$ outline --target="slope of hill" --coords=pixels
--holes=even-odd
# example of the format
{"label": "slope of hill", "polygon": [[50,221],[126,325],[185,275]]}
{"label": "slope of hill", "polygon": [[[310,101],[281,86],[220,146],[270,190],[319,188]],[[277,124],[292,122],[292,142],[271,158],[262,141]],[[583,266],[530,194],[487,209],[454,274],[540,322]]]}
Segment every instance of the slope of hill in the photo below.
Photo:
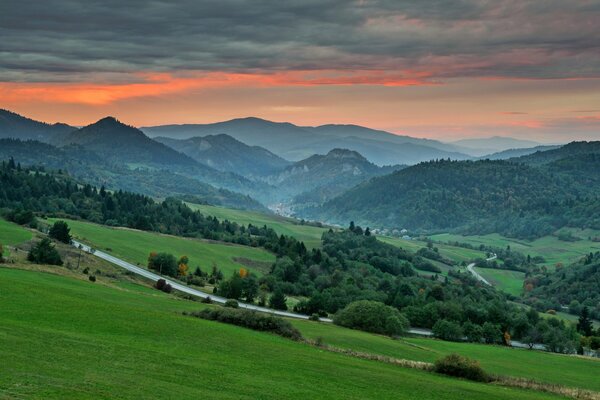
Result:
{"label": "slope of hill", "polygon": [[538,152],[542,152],[559,148],[561,146],[536,146],[536,147],[517,149],[510,149],[486,155],[479,157],[479,159],[501,160],[505,160],[518,157],[529,155]]}
{"label": "slope of hill", "polygon": [[48,124],[30,119],[4,109],[0,109],[0,138],[11,138],[23,140],[28,140],[32,139],[46,142],[50,142],[55,138],[69,133],[76,130],[77,128],[64,124],[59,123],[53,124]]}
{"label": "slope of hill", "polygon": [[402,167],[379,167],[370,162],[360,154],[354,151],[343,149],[335,149],[324,155],[314,155],[304,160],[295,163],[280,172],[265,178],[268,183],[278,188],[279,195],[289,198],[302,194],[302,196],[295,199],[294,204],[319,204],[372,177],[385,174]]}
{"label": "slope of hill", "polygon": [[123,399],[156,398],[209,398],[213,399],[252,398],[287,400],[312,398],[327,399],[395,399],[438,398],[462,400],[467,392],[470,399],[516,399],[537,400],[557,398],[551,394],[472,382],[328,352],[270,334],[182,315],[182,311],[193,311],[207,306],[185,301],[142,286],[115,282],[101,276],[96,284],[80,279],[39,272],[0,268],[0,289],[5,293],[0,321],[3,327],[3,357],[12,361],[4,364],[0,382],[0,389],[10,397],[55,399],[76,398],[109,398],[117,396]]}
{"label": "slope of hill", "polygon": [[460,229],[470,233],[485,233],[498,232],[506,235],[530,238],[552,232],[558,228],[572,223],[582,227],[594,227],[600,223],[600,214],[597,209],[598,189],[584,187],[572,180],[550,174],[543,170],[520,164],[488,160],[475,162],[445,161],[423,163],[383,177],[373,179],[324,204],[320,210],[316,210],[307,216],[346,225],[351,219],[363,225],[404,228],[420,231]]}
{"label": "slope of hill", "polygon": [[262,176],[271,174],[281,170],[291,163],[259,146],[249,146],[225,134],[219,134],[180,140],[156,136],[155,140],[168,146],[175,150],[187,155],[195,160],[218,170],[233,172],[248,177]]}
{"label": "slope of hill", "polygon": [[370,129],[354,125],[327,125],[316,127],[302,127],[287,123],[278,123],[255,118],[245,118],[210,124],[170,125],[141,128],[151,136],[161,136],[181,139],[199,136],[226,134],[242,142],[252,146],[260,146],[288,160],[298,161],[315,154],[325,154],[335,148],[348,148],[364,155],[372,162],[379,165],[398,164],[406,164],[441,158],[465,159],[470,157],[459,152],[456,146],[432,140],[396,135],[388,132]]}

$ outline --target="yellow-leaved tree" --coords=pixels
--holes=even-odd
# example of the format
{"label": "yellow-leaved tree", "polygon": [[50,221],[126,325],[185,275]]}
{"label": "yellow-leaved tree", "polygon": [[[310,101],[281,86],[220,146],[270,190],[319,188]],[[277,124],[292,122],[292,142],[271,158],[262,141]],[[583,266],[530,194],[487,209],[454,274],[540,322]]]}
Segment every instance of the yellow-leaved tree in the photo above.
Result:
{"label": "yellow-leaved tree", "polygon": [[181,276],[186,276],[188,272],[189,257],[185,256],[181,256],[178,262],[178,275]]}

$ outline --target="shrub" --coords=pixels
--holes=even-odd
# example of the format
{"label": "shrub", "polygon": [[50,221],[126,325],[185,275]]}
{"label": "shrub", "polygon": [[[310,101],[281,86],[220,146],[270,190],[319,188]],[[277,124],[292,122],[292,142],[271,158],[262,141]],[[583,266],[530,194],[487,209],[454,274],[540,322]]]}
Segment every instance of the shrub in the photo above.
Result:
{"label": "shrub", "polygon": [[89,281],[94,282],[96,282],[96,277],[93,275],[91,275],[88,277]]}
{"label": "shrub", "polygon": [[210,296],[207,297],[203,298],[202,297],[201,303],[208,304],[212,304],[213,302]]}
{"label": "shrub", "polygon": [[155,286],[157,289],[162,291],[166,293],[171,293],[172,291],[172,287],[168,282],[167,284],[166,280],[161,278],[162,279],[157,280],[155,284]]}
{"label": "shrub", "polygon": [[190,313],[190,315],[203,319],[217,321],[235,325],[259,331],[264,331],[274,333],[281,336],[295,340],[303,339],[300,332],[288,321],[273,315],[263,314],[248,310],[229,308],[218,308],[208,309]]}
{"label": "shrub", "polygon": [[334,318],[334,324],[370,332],[394,336],[404,334],[409,327],[409,321],[396,309],[379,302],[366,300],[362,300],[351,303],[342,310],[337,313]]}
{"label": "shrub", "polygon": [[224,304],[224,307],[233,308],[239,308],[239,304],[236,300],[232,299],[228,299]]}
{"label": "shrub", "polygon": [[320,321],[320,317],[319,314],[313,313],[315,314],[312,314],[309,318],[309,320],[314,321],[318,321],[316,322]]}
{"label": "shrub", "polygon": [[456,354],[451,354],[436,361],[434,365],[434,371],[442,374],[471,380],[481,382],[488,382],[491,380],[489,376],[481,367],[478,361]]}

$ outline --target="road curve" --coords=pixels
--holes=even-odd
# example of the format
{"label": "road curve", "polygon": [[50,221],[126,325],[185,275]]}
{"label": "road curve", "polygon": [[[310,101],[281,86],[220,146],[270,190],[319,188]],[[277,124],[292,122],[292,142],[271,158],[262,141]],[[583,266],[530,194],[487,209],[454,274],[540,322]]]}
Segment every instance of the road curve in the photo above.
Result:
{"label": "road curve", "polygon": [[[489,286],[493,285],[488,281],[476,271],[475,272],[474,268],[476,264],[475,263],[471,263],[466,267],[467,269],[476,279]],[[486,261],[491,261],[497,258],[497,254],[493,254],[492,256],[486,259]]]}
{"label": "road curve", "polygon": [[[210,294],[197,290],[176,282],[168,278],[154,273],[139,267],[99,250],[94,250],[89,246],[77,241],[73,240],[72,245],[109,262],[120,267],[151,280],[155,282],[162,278],[176,290],[194,296],[202,298],[208,298],[217,303],[225,303],[228,299]],[[301,319],[309,319],[310,316],[291,312],[276,310],[245,303],[238,302],[240,308],[285,317]],[[333,322],[328,317],[319,319],[324,322]]]}

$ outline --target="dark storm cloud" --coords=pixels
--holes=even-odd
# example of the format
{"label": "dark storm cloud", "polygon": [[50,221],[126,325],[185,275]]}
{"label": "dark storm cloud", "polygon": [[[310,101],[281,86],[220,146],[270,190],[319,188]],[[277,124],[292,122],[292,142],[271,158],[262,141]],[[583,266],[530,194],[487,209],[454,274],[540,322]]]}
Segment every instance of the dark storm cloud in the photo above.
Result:
{"label": "dark storm cloud", "polygon": [[221,71],[232,72],[266,72],[282,70],[370,70],[396,71],[400,74],[420,73],[430,79],[473,76],[480,77],[552,78],[600,76],[600,2],[583,0],[491,1],[442,0],[432,1],[344,1],[340,0],[264,1],[221,0],[215,1],[82,1],[54,0],[39,2],[5,0],[0,3],[0,81],[84,81],[92,75],[113,82],[132,80],[132,73],[141,72]]}

